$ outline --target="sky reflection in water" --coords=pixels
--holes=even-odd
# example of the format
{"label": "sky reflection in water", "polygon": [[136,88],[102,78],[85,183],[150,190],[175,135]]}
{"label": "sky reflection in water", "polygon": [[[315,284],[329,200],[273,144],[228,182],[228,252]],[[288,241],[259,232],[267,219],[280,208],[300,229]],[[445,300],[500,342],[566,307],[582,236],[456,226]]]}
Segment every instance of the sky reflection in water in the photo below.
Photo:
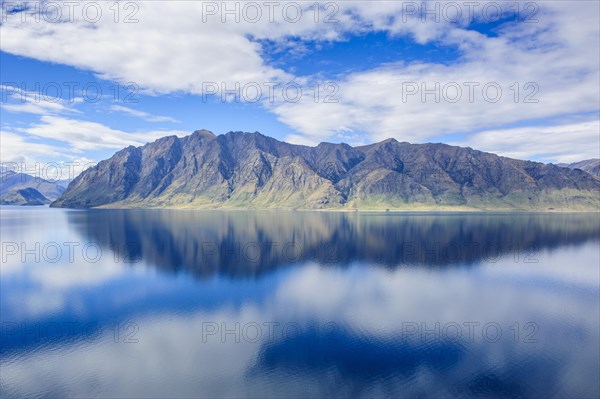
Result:
{"label": "sky reflection in water", "polygon": [[283,397],[328,396],[347,397],[414,396],[519,397],[597,397],[599,393],[599,299],[600,225],[599,214],[456,214],[334,213],[271,211],[67,210],[2,208],[1,316],[2,320],[1,393],[3,397],[34,395],[81,397]]}

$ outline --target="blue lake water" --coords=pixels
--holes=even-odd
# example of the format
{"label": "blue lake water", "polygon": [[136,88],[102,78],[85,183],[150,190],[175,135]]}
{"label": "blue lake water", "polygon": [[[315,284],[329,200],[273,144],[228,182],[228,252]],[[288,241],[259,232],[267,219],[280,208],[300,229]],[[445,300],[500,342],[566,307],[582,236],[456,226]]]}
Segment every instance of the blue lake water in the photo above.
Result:
{"label": "blue lake water", "polygon": [[600,396],[600,214],[457,214],[342,213],[281,211],[85,210],[1,207],[2,261],[0,279],[1,338],[0,355],[0,397],[295,397],[495,397],[576,398]]}

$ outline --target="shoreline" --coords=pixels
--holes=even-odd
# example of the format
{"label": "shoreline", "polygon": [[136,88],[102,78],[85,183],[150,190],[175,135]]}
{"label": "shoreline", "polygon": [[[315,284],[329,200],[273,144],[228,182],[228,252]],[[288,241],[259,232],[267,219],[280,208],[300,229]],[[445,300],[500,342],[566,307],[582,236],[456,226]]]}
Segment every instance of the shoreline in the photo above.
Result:
{"label": "shoreline", "polygon": [[[74,210],[167,210],[194,211],[258,211],[263,212],[267,211],[288,212],[321,212],[344,213],[377,213],[390,214],[394,213],[419,214],[428,213],[451,214],[491,214],[495,213],[506,214],[512,213],[517,214],[535,213],[546,214],[585,213],[600,213],[600,208],[595,210],[589,209],[513,209],[509,208],[487,209],[460,207],[437,207],[399,208],[369,208],[359,209],[337,208],[320,209],[306,208],[296,208],[258,207],[247,208],[235,207],[197,207],[175,206],[150,206],[104,205],[96,207],[83,208],[55,207],[47,206],[36,206],[33,208],[50,208]],[[0,207],[7,207],[30,208],[34,206],[2,205]]]}

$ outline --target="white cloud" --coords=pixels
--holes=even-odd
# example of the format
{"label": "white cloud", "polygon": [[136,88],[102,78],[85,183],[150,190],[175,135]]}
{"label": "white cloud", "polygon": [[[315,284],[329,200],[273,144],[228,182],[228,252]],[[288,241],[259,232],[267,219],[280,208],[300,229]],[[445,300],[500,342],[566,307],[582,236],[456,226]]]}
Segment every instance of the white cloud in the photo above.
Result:
{"label": "white cloud", "polygon": [[26,135],[3,128],[0,134],[0,166],[2,170],[10,170],[19,173],[24,173],[50,181],[72,180],[84,170],[96,164],[93,160],[72,151],[65,146],[44,143],[39,138]]}
{"label": "white cloud", "polygon": [[188,131],[172,130],[158,130],[147,132],[127,132],[111,128],[99,123],[55,116],[42,116],[39,121],[27,127],[3,127],[0,133],[0,162],[11,170],[19,171],[50,180],[72,179],[84,170],[96,163],[98,159],[90,160],[87,151],[106,150],[118,150],[130,145],[139,146],[163,137],[173,135],[182,136],[189,135]]}
{"label": "white cloud", "polygon": [[[311,96],[304,96],[299,103],[286,102],[279,96],[274,104],[265,104],[281,121],[290,127],[288,140],[305,143],[317,143],[324,140],[337,141],[345,135],[364,134],[357,141],[370,142],[392,137],[405,141],[422,142],[444,134],[501,129],[508,124],[598,110],[600,77],[598,66],[600,38],[599,3],[586,1],[534,3],[540,7],[533,24],[520,21],[505,24],[491,36],[466,29],[465,17],[457,24],[448,23],[444,16],[438,21],[407,15],[404,2],[336,2],[340,9],[334,16],[339,23],[315,23],[310,9],[312,2],[303,3],[304,17],[295,24],[282,18],[283,2],[274,13],[275,19],[270,23],[267,9],[258,24],[246,21],[221,23],[222,12],[203,21],[203,9],[207,2],[136,2],[138,23],[114,23],[112,11],[105,7],[101,21],[93,24],[83,21],[80,11],[72,23],[55,24],[46,21],[21,23],[18,15],[8,16],[2,26],[2,51],[93,71],[101,77],[121,82],[136,82],[145,92],[202,94],[208,82],[224,83],[230,88],[235,84],[296,81],[306,84],[311,77],[294,76],[267,64],[258,38],[287,43],[289,38],[328,41],[342,40],[350,33],[377,31],[410,37],[418,43],[434,43],[440,47],[458,49],[460,60],[447,64],[438,62],[392,63],[337,78],[339,104],[314,103]],[[455,83],[462,88],[462,95],[457,102],[449,101],[447,91],[437,103],[431,95],[421,100],[422,84],[431,89],[437,82],[442,86]],[[497,103],[486,100],[481,90],[487,83],[500,85],[502,97]],[[418,84],[419,94],[402,97],[410,83]],[[474,100],[469,102],[468,82],[477,82]],[[505,11],[515,9],[514,1],[497,2]],[[546,140],[541,140],[535,153],[550,153],[552,148],[544,148]],[[526,2],[518,2],[521,17],[527,16]],[[533,96],[538,103],[524,103],[525,96],[537,90]],[[152,117],[131,109],[130,114],[144,118]],[[442,2],[427,2],[427,7],[444,6]],[[515,81],[519,87],[519,99],[514,99]],[[119,141],[111,133],[110,146]],[[530,157],[535,154],[523,152],[522,157]],[[321,10],[321,22],[328,10]]]}
{"label": "white cloud", "polygon": [[517,159],[525,159],[533,157],[549,162],[561,162],[570,163],[584,159],[597,158],[600,150],[600,120],[581,122],[581,123],[552,126],[535,126],[486,131],[472,135],[467,139],[456,144],[470,147]]}
{"label": "white cloud", "polygon": [[2,129],[0,136],[2,145],[0,147],[0,157],[2,163],[13,163],[30,165],[34,165],[41,158],[48,158],[63,159],[69,157],[63,149],[53,145],[45,144],[35,140],[31,141],[26,140],[24,136],[13,132]]}
{"label": "white cloud", "polygon": [[[437,40],[445,45],[457,46],[463,55],[458,62],[446,65],[439,63],[406,63],[400,62],[345,76],[338,81],[338,104],[315,104],[310,97],[298,103],[278,103],[273,109],[281,121],[303,133],[314,143],[334,137],[338,132],[363,131],[368,133],[368,141],[377,141],[390,137],[413,142],[423,142],[439,135],[497,128],[513,123],[583,112],[598,111],[600,76],[598,68],[600,28],[598,22],[598,3],[582,2],[568,6],[554,2],[544,2],[538,16],[539,24],[514,23],[500,32],[497,37],[491,37],[456,26],[436,25],[439,29],[434,36],[417,39],[423,41]],[[428,24],[413,21],[412,25],[400,25],[399,31],[411,30],[416,35]],[[548,152],[543,139],[538,144],[537,152]],[[503,96],[495,103],[495,87],[500,87]],[[438,101],[433,93],[423,96],[426,90],[433,90],[440,96]],[[470,82],[477,84],[470,99]],[[455,98],[457,85],[462,96]],[[522,153],[527,158],[532,153]]]}
{"label": "white cloud", "polygon": [[[268,26],[261,27],[251,24],[223,24],[216,18],[212,18],[206,23],[202,23],[202,4],[198,2],[146,2],[132,3],[138,10],[135,15],[137,23],[114,22],[114,11],[108,8],[113,4],[93,2],[102,6],[102,17],[97,23],[90,23],[82,18],[82,10],[87,2],[82,2],[70,23],[53,23],[44,18],[37,23],[31,15],[24,24],[18,15],[8,15],[2,26],[2,51],[47,61],[61,63],[96,72],[100,77],[121,82],[133,82],[149,91],[160,93],[173,92],[202,93],[203,82],[263,82],[285,77],[283,72],[265,65],[260,55],[260,46],[248,38],[247,34],[264,31]],[[68,14],[63,3],[54,3],[63,6],[63,16]],[[126,12],[121,9],[122,19],[133,10]]]}
{"label": "white cloud", "polygon": [[181,122],[174,118],[166,116],[154,115],[150,114],[146,112],[132,109],[124,106],[118,105],[113,105],[110,109],[114,111],[120,112],[134,116],[145,120],[151,122],[166,122],[177,123]]}
{"label": "white cloud", "polygon": [[49,95],[43,92],[36,92],[25,90],[16,86],[10,85],[0,85],[0,90],[2,98],[0,105],[1,109],[11,112],[20,113],[26,113],[42,115],[68,113],[79,113],[79,111],[73,108],[73,104],[79,103],[82,99],[76,98],[67,100]]}
{"label": "white cloud", "polygon": [[88,150],[109,149],[118,149],[133,145],[138,146],[165,136],[172,135],[184,136],[190,133],[186,131],[158,130],[158,131],[130,133],[115,129],[99,123],[53,116],[43,116],[39,123],[33,125],[27,128],[18,128],[17,131],[41,138],[61,141],[68,144],[70,151],[77,153]]}

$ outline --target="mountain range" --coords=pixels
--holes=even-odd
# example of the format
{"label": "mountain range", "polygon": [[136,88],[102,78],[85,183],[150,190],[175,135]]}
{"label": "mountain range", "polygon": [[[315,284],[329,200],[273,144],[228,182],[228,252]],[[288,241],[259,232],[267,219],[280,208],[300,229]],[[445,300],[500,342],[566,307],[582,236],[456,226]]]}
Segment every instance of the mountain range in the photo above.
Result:
{"label": "mountain range", "polygon": [[0,172],[0,205],[46,205],[57,199],[66,190],[59,181],[51,181],[27,174],[17,172],[10,170],[4,170]]}
{"label": "mountain range", "polygon": [[573,169],[580,169],[589,173],[597,177],[600,177],[600,158],[590,159],[569,164],[559,163],[558,166],[565,167]]}
{"label": "mountain range", "polygon": [[285,143],[259,133],[231,132],[218,136],[207,130],[199,130],[186,137],[169,136],[139,147],[127,147],[82,173],[70,183],[67,190],[50,206],[76,208],[103,207],[261,208],[319,209],[488,210],[600,210],[600,180],[584,170],[509,158],[468,148],[436,143],[414,144],[388,139],[378,143],[355,147],[345,144],[321,143],[314,147]]}

